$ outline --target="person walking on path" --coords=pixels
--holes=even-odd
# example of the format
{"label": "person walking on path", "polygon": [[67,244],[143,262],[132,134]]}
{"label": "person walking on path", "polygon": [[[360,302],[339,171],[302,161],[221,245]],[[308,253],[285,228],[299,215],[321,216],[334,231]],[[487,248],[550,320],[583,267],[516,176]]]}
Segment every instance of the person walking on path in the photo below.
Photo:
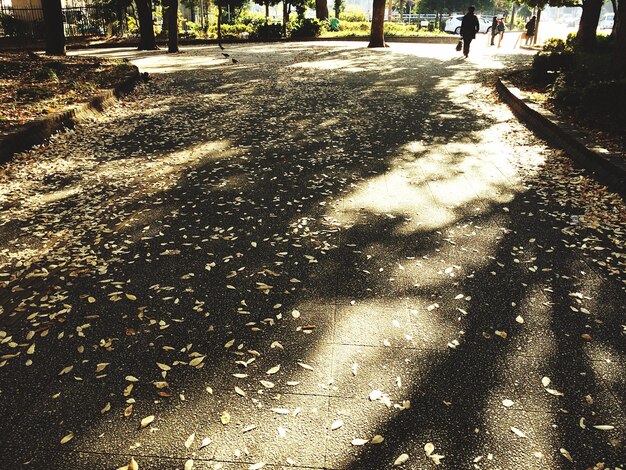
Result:
{"label": "person walking on path", "polygon": [[468,56],[471,42],[475,37],[480,28],[479,24],[478,19],[474,13],[475,9],[474,5],[468,8],[468,13],[463,17],[460,29],[461,35],[463,39],[463,53],[466,59]]}
{"label": "person walking on path", "polygon": [[526,23],[525,27],[526,31],[526,40],[525,45],[528,45],[530,40],[532,43],[532,41],[534,37],[536,25],[536,16],[533,15],[530,20]]}
{"label": "person walking on path", "polygon": [[494,16],[492,20],[491,29],[490,34],[491,32],[491,38],[490,45],[494,47],[495,38],[497,34],[497,29],[498,21],[496,16]]}
{"label": "person walking on path", "polygon": [[499,35],[498,46],[496,47],[500,48],[504,33],[505,27],[503,18],[499,18],[498,20],[497,29],[497,34]]}

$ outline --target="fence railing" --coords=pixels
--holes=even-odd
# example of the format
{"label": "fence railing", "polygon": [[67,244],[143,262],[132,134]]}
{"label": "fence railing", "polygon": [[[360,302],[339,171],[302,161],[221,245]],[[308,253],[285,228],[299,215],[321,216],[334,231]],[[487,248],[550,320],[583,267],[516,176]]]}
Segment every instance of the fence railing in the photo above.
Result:
{"label": "fence railing", "polygon": [[[122,33],[124,12],[119,12],[109,7],[101,5],[90,5],[81,7],[63,8],[64,28],[66,37],[71,37],[109,35],[116,35]],[[41,8],[17,8],[6,6],[0,3],[0,37],[31,38],[36,39],[44,37],[44,27],[43,12]]]}

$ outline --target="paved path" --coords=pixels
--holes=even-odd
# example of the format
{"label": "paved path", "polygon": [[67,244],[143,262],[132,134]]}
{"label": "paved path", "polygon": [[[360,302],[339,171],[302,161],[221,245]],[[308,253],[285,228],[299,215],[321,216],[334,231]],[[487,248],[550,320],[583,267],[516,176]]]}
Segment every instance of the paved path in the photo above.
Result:
{"label": "paved path", "polygon": [[128,56],[151,75],[151,81],[103,117],[83,125],[7,166],[0,188],[0,439],[2,468],[117,468],[136,458],[140,468],[281,468],[384,469],[406,453],[405,469],[447,468],[558,469],[626,466],[626,386],[624,235],[625,205],[518,124],[493,91],[493,78],[504,69],[527,62],[530,58],[476,45],[468,61],[459,60],[450,46],[398,44],[387,50],[367,50],[358,43],[291,43],[227,47],[235,65],[215,47],[184,48],[180,56],[119,50],[95,51],[105,56]]}

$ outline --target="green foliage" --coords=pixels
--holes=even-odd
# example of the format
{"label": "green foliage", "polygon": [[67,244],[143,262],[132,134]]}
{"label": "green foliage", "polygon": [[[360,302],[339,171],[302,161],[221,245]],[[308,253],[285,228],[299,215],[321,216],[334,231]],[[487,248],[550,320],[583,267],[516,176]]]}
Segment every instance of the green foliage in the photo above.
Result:
{"label": "green foliage", "polygon": [[306,19],[297,20],[294,24],[291,29],[291,36],[295,38],[307,38],[318,37],[324,31],[328,29],[328,21],[321,21],[315,18],[304,18]]}
{"label": "green foliage", "polygon": [[267,22],[262,24],[256,25],[253,26],[250,36],[250,38],[257,40],[263,40],[280,39],[282,36],[282,23],[273,23]]}
{"label": "green foliage", "polygon": [[[583,117],[593,117],[611,127],[622,130],[626,130],[626,79],[615,80],[595,82],[591,82],[584,87],[580,96],[580,102],[578,106],[577,113]],[[610,122],[605,122],[608,116]]]}
{"label": "green foliage", "polygon": [[51,68],[43,67],[35,72],[34,77],[36,80],[43,81],[47,81],[60,82],[56,71]]}
{"label": "green foliage", "polygon": [[550,38],[543,42],[543,51],[548,52],[561,52],[565,51],[566,47],[565,41],[560,38]]}
{"label": "green foliage", "polygon": [[409,25],[407,24],[384,22],[384,32],[385,36],[393,37],[394,36],[405,36],[416,35],[419,30],[419,26],[414,24]]}
{"label": "green foliage", "polygon": [[126,30],[130,36],[135,36],[139,35],[139,25],[137,19],[127,14],[126,19]]}
{"label": "green foliage", "polygon": [[343,21],[350,22],[366,22],[369,20],[366,14],[359,7],[352,5],[347,5],[344,12],[340,14],[339,19]]}
{"label": "green foliage", "polygon": [[532,76],[534,81],[542,83],[548,83],[556,78],[555,72],[569,70],[573,69],[575,62],[575,58],[573,53],[568,51],[562,52],[540,52],[534,57],[532,67]]}
{"label": "green foliage", "polygon": [[[252,35],[254,28],[252,25],[248,24],[249,25],[238,23],[234,24],[221,24],[221,34],[223,39],[236,39],[240,38],[242,33],[246,33]],[[217,37],[217,24],[213,23],[209,29],[209,37]]]}

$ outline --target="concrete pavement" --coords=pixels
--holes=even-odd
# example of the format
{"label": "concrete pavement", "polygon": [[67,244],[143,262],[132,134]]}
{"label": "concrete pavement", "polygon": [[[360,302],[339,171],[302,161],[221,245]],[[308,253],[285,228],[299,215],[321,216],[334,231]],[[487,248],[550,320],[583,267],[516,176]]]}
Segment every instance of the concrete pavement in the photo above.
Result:
{"label": "concrete pavement", "polygon": [[624,205],[620,200],[528,132],[497,99],[492,86],[498,72],[526,62],[530,56],[483,48],[478,44],[465,62],[451,46],[398,44],[387,50],[367,50],[359,42],[231,46],[225,59],[216,47],[188,47],[180,55],[112,49],[95,53],[129,58],[153,78],[111,111],[10,164],[1,186],[0,305],[0,445],[5,468],[119,468],[134,458],[141,468],[327,468],[331,469],[430,468],[592,468],[603,462],[610,468],[625,467],[625,347]]}

